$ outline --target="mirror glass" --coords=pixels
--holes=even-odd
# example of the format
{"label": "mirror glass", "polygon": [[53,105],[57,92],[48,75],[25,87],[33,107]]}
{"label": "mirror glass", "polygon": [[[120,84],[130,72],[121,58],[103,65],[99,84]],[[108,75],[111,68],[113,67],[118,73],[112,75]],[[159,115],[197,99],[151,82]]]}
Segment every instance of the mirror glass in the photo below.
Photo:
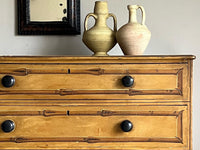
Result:
{"label": "mirror glass", "polygon": [[44,22],[61,21],[66,21],[67,19],[67,0],[30,0],[30,6],[29,4],[30,12],[30,21],[39,22]]}

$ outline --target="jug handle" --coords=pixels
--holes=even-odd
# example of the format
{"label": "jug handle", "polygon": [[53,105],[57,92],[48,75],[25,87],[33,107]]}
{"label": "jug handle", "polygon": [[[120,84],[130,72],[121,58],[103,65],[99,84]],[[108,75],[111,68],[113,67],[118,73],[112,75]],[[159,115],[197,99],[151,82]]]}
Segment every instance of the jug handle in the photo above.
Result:
{"label": "jug handle", "polygon": [[97,19],[97,16],[93,13],[89,13],[86,17],[84,23],[84,30],[87,31],[88,29],[87,25],[88,27],[88,20],[90,16],[91,18],[91,16],[95,18],[93,19]]}
{"label": "jug handle", "polygon": [[138,9],[140,9],[142,13],[142,25],[145,25],[146,18],[146,14],[143,6],[138,5]]}
{"label": "jug handle", "polygon": [[108,17],[112,17],[114,22],[114,31],[117,32],[117,19],[115,15],[111,13],[110,12]]}

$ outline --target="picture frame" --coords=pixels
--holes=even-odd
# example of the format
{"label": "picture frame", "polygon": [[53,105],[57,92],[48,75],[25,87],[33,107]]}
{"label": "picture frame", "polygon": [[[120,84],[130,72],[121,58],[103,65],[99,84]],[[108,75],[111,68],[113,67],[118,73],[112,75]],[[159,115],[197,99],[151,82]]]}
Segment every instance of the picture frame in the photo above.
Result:
{"label": "picture frame", "polygon": [[21,35],[79,35],[80,33],[80,0],[66,0],[67,2],[67,6],[66,10],[67,12],[65,21],[51,21],[47,22],[35,21],[31,21],[30,18],[30,0],[19,0],[17,1],[18,13],[18,34]]}

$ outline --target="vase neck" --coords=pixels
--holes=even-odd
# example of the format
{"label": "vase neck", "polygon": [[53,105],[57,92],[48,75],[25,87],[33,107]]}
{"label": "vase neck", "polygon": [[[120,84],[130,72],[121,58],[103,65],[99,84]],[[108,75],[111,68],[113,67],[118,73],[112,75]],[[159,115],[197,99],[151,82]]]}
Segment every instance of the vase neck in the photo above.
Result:
{"label": "vase neck", "polygon": [[97,16],[95,25],[98,26],[107,26],[106,23],[109,12],[108,14],[108,6],[106,1],[96,1],[95,3],[94,14]]}
{"label": "vase neck", "polygon": [[136,15],[138,6],[136,5],[130,5],[128,6],[129,14],[129,23],[137,23],[137,13]]}
{"label": "vase neck", "polygon": [[97,15],[96,24],[95,22],[96,26],[107,26],[107,14],[101,14]]}

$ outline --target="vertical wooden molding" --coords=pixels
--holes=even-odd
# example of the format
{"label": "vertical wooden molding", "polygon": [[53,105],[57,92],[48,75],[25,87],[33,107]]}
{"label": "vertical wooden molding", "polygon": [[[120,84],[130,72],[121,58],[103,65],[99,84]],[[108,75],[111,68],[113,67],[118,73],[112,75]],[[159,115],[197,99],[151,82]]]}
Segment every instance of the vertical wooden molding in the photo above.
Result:
{"label": "vertical wooden molding", "polygon": [[183,111],[184,110],[180,111],[176,117],[177,117],[177,138],[179,138],[180,139],[182,144],[183,144]]}
{"label": "vertical wooden molding", "polygon": [[177,74],[178,81],[177,86],[181,96],[183,96],[183,69],[180,69]]}
{"label": "vertical wooden molding", "polygon": [[192,123],[193,117],[192,119],[193,115],[193,107],[192,94],[193,88],[192,90],[193,86],[193,62],[194,61],[190,60],[188,62],[188,79],[190,92],[189,90],[190,93],[189,96],[190,103],[189,108],[189,113],[188,111],[189,115],[189,146],[190,150],[194,149],[193,148],[192,141]]}

